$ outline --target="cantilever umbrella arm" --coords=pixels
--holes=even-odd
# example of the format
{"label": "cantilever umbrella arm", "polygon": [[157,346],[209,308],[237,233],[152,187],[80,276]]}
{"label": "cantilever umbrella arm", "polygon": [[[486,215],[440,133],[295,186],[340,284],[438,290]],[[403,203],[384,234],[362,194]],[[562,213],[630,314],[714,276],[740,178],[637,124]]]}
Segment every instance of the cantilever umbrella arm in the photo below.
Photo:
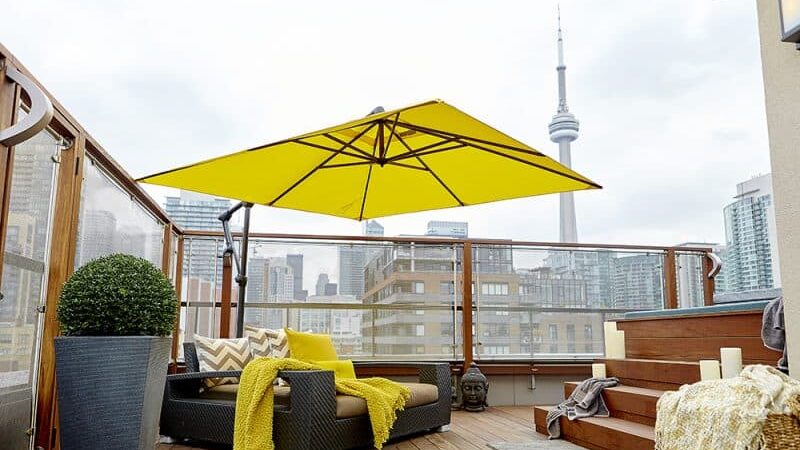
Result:
{"label": "cantilever umbrella arm", "polygon": [[[231,255],[236,265],[237,271],[236,281],[239,286],[238,292],[237,309],[237,337],[242,337],[244,324],[244,305],[246,292],[247,278],[247,266],[250,218],[250,214],[253,203],[240,202],[218,217],[222,224],[225,242],[225,248],[223,252],[223,256]],[[230,227],[230,220],[234,214],[243,207],[245,208],[241,255],[238,256]]]}

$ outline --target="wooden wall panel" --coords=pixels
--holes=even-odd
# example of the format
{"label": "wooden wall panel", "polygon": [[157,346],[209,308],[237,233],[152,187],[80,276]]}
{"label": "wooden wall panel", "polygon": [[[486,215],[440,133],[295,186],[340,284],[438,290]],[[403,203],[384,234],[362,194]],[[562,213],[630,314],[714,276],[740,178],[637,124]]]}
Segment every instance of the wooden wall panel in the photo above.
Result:
{"label": "wooden wall panel", "polygon": [[618,329],[625,331],[626,353],[629,358],[661,360],[696,361],[703,359],[720,359],[719,349],[723,347],[742,347],[744,363],[775,365],[780,357],[780,353],[764,347],[761,337],[761,311],[749,311],[700,315],[623,320],[617,322]]}

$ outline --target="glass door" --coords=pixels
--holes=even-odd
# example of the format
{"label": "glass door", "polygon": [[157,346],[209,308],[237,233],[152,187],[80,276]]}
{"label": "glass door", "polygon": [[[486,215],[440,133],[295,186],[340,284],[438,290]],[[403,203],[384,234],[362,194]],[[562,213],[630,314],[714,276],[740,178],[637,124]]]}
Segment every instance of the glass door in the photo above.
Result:
{"label": "glass door", "polygon": [[62,142],[62,138],[46,130],[14,148],[12,172],[2,272],[0,279],[0,435],[3,448],[10,450],[30,448],[34,410],[41,322],[40,308],[44,303],[48,262],[49,242],[57,168]]}

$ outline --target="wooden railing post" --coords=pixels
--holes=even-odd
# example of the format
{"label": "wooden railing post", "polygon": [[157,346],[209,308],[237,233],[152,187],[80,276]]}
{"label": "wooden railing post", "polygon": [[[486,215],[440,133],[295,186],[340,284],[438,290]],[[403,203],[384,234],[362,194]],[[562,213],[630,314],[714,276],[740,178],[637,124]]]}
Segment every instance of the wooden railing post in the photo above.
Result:
{"label": "wooden railing post", "polygon": [[462,323],[464,366],[464,372],[469,367],[473,360],[473,336],[472,332],[473,328],[472,300],[472,243],[468,241],[463,244],[462,271]]}
{"label": "wooden railing post", "polygon": [[710,276],[713,266],[712,259],[705,253],[702,257],[702,277],[703,281],[704,303],[705,306],[711,306],[714,304],[715,282],[715,277]]}
{"label": "wooden railing post", "polygon": [[62,286],[74,269],[83,173],[83,166],[86,140],[83,134],[75,135],[72,147],[62,151],[53,214],[51,249],[47,276],[48,278],[40,352],[35,445],[47,449],[58,448],[58,424],[55,371],[55,361],[54,338],[59,335],[59,326],[56,316],[56,310]]}
{"label": "wooden railing post", "polygon": [[664,265],[665,293],[665,309],[678,309],[678,290],[677,275],[676,254],[675,250],[670,248],[666,250]]}
{"label": "wooden railing post", "polygon": [[164,225],[162,249],[162,272],[165,276],[170,277],[170,266],[172,251],[172,225],[168,223]]}
{"label": "wooden railing post", "polygon": [[178,301],[177,313],[173,329],[173,337],[171,353],[172,368],[177,370],[177,359],[179,351],[180,333],[180,325],[181,309],[182,293],[183,271],[184,243],[184,236],[179,234],[177,244],[177,251],[175,273],[175,290]]}
{"label": "wooden railing post", "polygon": [[230,253],[226,253],[223,257],[222,277],[221,298],[220,319],[219,338],[230,338],[231,307],[232,281],[232,261]]}

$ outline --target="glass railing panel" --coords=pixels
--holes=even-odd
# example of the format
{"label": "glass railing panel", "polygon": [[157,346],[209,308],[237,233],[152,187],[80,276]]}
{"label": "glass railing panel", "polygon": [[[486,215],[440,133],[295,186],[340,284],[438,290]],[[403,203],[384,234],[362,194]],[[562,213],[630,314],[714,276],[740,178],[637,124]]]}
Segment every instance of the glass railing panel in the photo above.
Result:
{"label": "glass railing panel", "polygon": [[562,359],[583,359],[595,357],[603,353],[602,322],[607,319],[620,317],[627,311],[661,309],[664,304],[664,253],[547,247],[539,248],[506,244],[489,246],[475,245],[473,274],[474,342],[474,355],[478,360],[527,358]]}
{"label": "glass railing panel", "polygon": [[[181,298],[182,305],[180,319],[180,329],[185,342],[192,342],[194,334],[210,337],[219,337],[219,305],[222,293],[222,261],[221,256],[224,245],[221,238],[190,237],[184,237],[184,249],[182,275],[183,276]],[[235,293],[231,301],[235,301]]]}
{"label": "glass railing panel", "polygon": [[84,164],[75,263],[76,268],[94,259],[116,253],[124,253],[145,258],[161,269],[163,261],[163,246],[164,224],[134,199],[97,165],[91,158],[87,157]]}
{"label": "glass railing panel", "polygon": [[248,303],[245,313],[245,323],[259,327],[276,328],[286,327],[305,332],[330,334],[340,358],[360,359],[407,360],[453,359],[453,314],[449,308],[440,306],[378,305],[309,303]]}
{"label": "glass railing panel", "polygon": [[704,281],[705,277],[703,264],[705,257],[705,253],[695,252],[676,252],[676,262],[678,293],[678,308],[699,307],[705,305],[704,296]]}

